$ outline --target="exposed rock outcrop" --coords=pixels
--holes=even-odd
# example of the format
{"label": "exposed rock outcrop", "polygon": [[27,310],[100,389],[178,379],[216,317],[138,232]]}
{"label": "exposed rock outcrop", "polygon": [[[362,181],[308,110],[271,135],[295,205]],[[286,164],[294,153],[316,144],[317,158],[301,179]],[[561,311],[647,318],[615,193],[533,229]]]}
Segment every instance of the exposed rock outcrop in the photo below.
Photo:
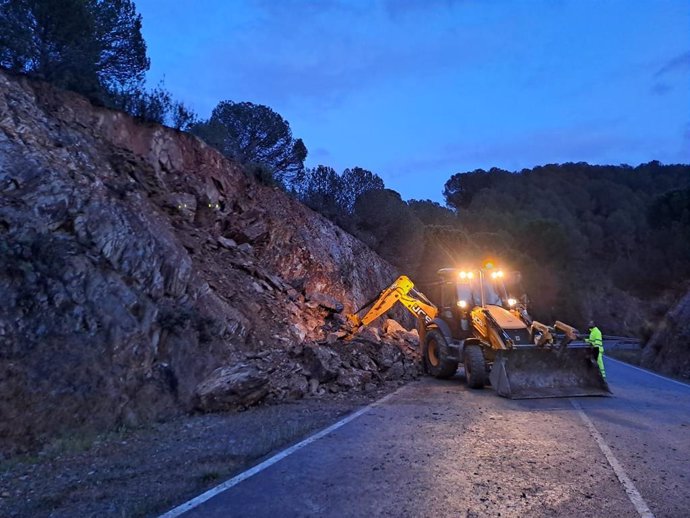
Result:
{"label": "exposed rock outcrop", "polygon": [[642,366],[665,373],[690,380],[690,292],[687,292],[667,314],[643,349],[641,362]]}
{"label": "exposed rock outcrop", "polygon": [[[396,277],[395,271],[362,243],[279,190],[254,183],[237,166],[194,137],[155,125],[140,123],[123,114],[92,106],[80,96],[0,72],[0,427],[0,454],[37,444],[49,436],[73,428],[101,429],[120,424],[136,424],[193,409],[202,398],[204,384],[217,372],[216,397],[219,391],[236,365],[248,363],[269,381],[261,398],[298,397],[321,390],[323,382],[342,387],[360,387],[380,376],[365,359],[351,373],[343,372],[343,355],[350,359],[353,348],[339,351],[329,371],[309,376],[298,369],[317,369],[302,349],[296,355],[288,351],[303,342],[324,341],[342,322],[338,309],[352,310]],[[268,351],[273,363],[252,355]],[[404,364],[395,373],[413,372]]]}

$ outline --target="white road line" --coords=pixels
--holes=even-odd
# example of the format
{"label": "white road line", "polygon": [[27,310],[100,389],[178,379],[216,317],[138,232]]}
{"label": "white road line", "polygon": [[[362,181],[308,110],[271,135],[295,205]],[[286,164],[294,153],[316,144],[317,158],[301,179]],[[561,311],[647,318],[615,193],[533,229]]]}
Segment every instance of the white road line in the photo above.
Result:
{"label": "white road line", "polygon": [[607,361],[613,361],[617,363],[621,364],[627,367],[640,371],[650,375],[664,380],[684,387],[690,389],[690,384],[675,380],[642,368],[621,361],[610,357],[611,356],[605,356]]}
{"label": "white road line", "polygon": [[631,480],[627,475],[621,465],[615,457],[603,438],[577,401],[571,398],[570,401],[587,427],[611,466],[629,498],[631,502],[642,518],[654,518],[653,514]]}
{"label": "white road line", "polygon": [[174,518],[200,505],[215,496],[264,470],[293,453],[318,440],[360,416],[366,413],[375,407],[381,405],[405,387],[401,387],[395,391],[349,415],[332,425],[269,458],[257,465],[241,473],[217,486],[160,516],[160,518]]}

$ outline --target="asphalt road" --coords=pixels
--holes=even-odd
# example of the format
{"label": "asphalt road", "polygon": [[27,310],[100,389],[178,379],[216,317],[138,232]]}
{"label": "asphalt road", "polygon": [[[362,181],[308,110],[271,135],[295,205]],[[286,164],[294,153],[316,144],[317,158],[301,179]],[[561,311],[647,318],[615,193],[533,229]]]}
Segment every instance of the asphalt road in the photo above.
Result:
{"label": "asphalt road", "polygon": [[572,516],[583,517],[690,516],[690,386],[663,379],[606,358],[606,365],[613,397],[514,401],[498,397],[490,390],[470,391],[459,376],[446,382],[428,378],[406,386],[368,411],[257,473],[210,498],[202,497],[190,503],[184,517],[401,516],[523,517]]}

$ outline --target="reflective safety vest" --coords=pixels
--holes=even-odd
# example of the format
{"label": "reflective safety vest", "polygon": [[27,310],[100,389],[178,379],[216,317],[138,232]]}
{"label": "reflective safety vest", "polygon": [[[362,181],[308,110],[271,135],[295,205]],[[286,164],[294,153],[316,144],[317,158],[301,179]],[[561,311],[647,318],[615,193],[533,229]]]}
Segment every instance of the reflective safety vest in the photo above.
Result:
{"label": "reflective safety vest", "polygon": [[595,325],[590,331],[589,339],[585,340],[593,346],[599,348],[603,348],[603,343],[602,334],[600,330]]}

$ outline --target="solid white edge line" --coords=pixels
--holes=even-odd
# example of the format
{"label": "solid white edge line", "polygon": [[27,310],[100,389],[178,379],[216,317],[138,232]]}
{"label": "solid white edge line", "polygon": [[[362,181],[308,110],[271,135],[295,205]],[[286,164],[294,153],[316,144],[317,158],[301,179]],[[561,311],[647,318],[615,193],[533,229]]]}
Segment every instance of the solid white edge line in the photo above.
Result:
{"label": "solid white edge line", "polygon": [[672,379],[645,369],[638,367],[605,355],[606,360],[610,360],[628,367],[645,373],[672,383],[682,386],[686,388],[690,389],[690,384],[685,383],[677,380]]}
{"label": "solid white edge line", "polygon": [[401,387],[393,392],[345,417],[334,424],[310,436],[298,443],[281,451],[268,459],[224,482],[219,485],[167,512],[159,517],[161,518],[174,518],[200,505],[215,496],[247,479],[271,466],[293,453],[318,440],[374,408],[382,404],[400,391],[405,387]]}
{"label": "solid white edge line", "polygon": [[586,414],[580,404],[570,397],[570,401],[587,427],[612,468],[623,487],[629,499],[639,514],[643,518],[654,518],[654,516],[639,492],[618,461],[592,422]]}

